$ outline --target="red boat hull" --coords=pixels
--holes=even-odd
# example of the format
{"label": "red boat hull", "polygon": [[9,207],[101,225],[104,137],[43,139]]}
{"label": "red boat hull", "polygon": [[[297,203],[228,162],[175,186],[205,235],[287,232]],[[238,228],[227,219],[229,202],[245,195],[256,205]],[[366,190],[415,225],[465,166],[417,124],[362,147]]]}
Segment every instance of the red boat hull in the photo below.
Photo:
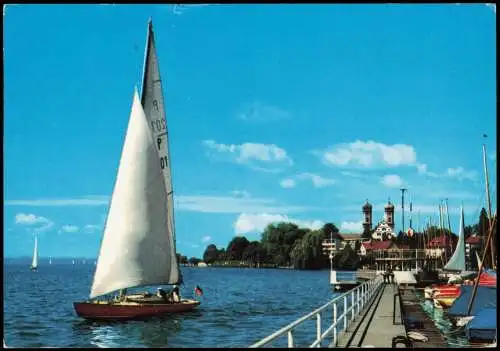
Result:
{"label": "red boat hull", "polygon": [[73,304],[77,315],[86,319],[99,320],[119,320],[141,318],[176,313],[186,312],[192,310],[200,304],[200,302],[195,300],[184,300],[180,303],[174,303],[162,304],[158,303],[144,304],[137,304],[117,303],[113,302],[109,303],[83,302],[77,302]]}

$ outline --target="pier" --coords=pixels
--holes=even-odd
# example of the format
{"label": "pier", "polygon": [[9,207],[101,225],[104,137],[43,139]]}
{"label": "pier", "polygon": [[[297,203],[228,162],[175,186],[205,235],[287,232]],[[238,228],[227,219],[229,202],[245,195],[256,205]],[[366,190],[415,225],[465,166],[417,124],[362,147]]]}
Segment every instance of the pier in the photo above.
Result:
{"label": "pier", "polygon": [[[414,281],[407,280],[405,274],[397,275],[395,284],[385,284],[380,275],[373,276],[355,288],[336,297],[329,302],[250,346],[252,348],[271,346],[276,340],[286,338],[288,347],[321,347],[325,348],[370,347],[441,348],[448,347],[443,336],[430,318],[423,310],[413,287],[409,287]],[[316,319],[316,331],[305,344],[295,336],[302,324],[312,319]],[[324,319],[329,313],[332,319],[325,323]]]}

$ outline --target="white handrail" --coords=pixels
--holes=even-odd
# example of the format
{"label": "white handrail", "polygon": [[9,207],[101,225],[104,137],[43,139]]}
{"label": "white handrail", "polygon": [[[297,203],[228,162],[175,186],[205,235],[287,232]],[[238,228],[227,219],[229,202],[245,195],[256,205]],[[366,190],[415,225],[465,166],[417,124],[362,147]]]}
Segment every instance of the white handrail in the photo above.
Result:
{"label": "white handrail", "polygon": [[[348,313],[351,312],[350,322],[361,312],[368,301],[372,298],[375,293],[382,285],[382,279],[378,277],[361,284],[353,289],[340,295],[313,311],[250,346],[250,348],[258,348],[266,345],[284,335],[288,335],[288,347],[293,349],[294,345],[293,331],[296,327],[306,321],[316,316],[317,323],[316,332],[316,340],[308,347],[321,347],[321,342],[333,332],[333,344],[336,345],[337,341],[337,324],[343,319],[344,323],[343,330],[346,330],[348,325]],[[323,333],[321,330],[321,313],[330,306],[333,308],[333,318],[332,323]],[[344,307],[342,314],[338,315],[337,304],[342,298]],[[347,298],[351,293],[351,305],[347,309]],[[355,301],[355,293],[357,298]]]}

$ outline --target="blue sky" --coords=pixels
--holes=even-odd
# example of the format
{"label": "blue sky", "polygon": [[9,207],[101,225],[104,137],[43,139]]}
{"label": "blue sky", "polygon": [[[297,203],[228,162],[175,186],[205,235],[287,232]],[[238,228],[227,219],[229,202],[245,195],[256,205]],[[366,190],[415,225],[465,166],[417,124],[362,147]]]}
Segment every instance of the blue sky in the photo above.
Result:
{"label": "blue sky", "polygon": [[201,256],[208,243],[225,246],[236,233],[254,241],[268,222],[286,220],[314,228],[331,221],[345,232],[356,232],[362,218],[360,211],[366,197],[374,206],[374,220],[381,220],[388,197],[396,204],[396,230],[401,229],[400,186],[410,189],[405,199],[412,198],[414,214],[420,209],[422,224],[429,215],[437,218],[439,201],[448,198],[453,229],[457,230],[459,204],[464,203],[466,224],[474,222],[485,203],[481,145],[486,132],[493,206],[496,210],[496,8],[476,3],[472,5],[188,5],[8,5],[4,10],[4,257],[31,255],[35,231],[39,236],[40,256],[97,256],[132,102],[134,86],[140,86],[148,17],[152,16],[164,88],[173,170],[177,250],[187,256]]}

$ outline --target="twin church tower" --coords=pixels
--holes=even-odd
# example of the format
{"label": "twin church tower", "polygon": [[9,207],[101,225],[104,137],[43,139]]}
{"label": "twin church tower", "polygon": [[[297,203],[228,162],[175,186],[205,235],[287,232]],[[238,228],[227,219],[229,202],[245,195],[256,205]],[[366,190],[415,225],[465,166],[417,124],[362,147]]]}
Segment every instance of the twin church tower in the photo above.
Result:
{"label": "twin church tower", "polygon": [[[363,205],[362,210],[364,217],[363,226],[364,232],[369,231],[371,232],[374,228],[371,226],[373,225],[372,218],[372,205],[366,199],[366,203]],[[382,222],[389,226],[394,232],[394,206],[390,201],[385,205],[384,210],[385,214]]]}

